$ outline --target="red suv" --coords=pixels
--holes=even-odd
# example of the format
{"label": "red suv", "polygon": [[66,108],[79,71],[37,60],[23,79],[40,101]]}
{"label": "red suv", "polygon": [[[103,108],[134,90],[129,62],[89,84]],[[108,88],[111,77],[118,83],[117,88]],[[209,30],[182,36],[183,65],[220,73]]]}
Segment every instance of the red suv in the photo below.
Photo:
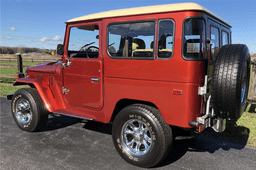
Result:
{"label": "red suv", "polygon": [[[250,58],[249,51],[246,45],[236,44],[231,44],[231,26],[221,18],[198,4],[190,3],[162,5],[110,11],[85,16],[69,20],[66,24],[66,30],[64,43],[57,46],[58,61],[41,64],[26,69],[26,77],[20,78],[15,81],[14,86],[27,84],[32,88],[20,89],[14,94],[8,95],[8,99],[12,99],[12,114],[19,128],[29,132],[41,130],[47,122],[48,114],[55,113],[106,123],[113,122],[112,131],[113,141],[117,151],[123,159],[132,164],[143,167],[151,167],[162,161],[171,149],[175,127],[179,127],[187,130],[200,132],[209,126],[217,132],[222,132],[225,128],[226,120],[238,119],[246,106],[250,75]],[[20,73],[19,77],[25,74]]]}

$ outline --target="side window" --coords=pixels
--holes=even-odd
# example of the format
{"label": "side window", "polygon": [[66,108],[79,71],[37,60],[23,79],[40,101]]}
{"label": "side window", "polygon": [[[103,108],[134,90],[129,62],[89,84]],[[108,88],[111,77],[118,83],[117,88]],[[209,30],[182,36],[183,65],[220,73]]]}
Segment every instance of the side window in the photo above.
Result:
{"label": "side window", "polygon": [[219,35],[219,29],[215,27],[212,26],[211,29],[211,54],[213,59],[215,59],[217,55],[217,54],[219,51],[220,44],[219,43],[219,38],[220,40]]}
{"label": "side window", "polygon": [[166,20],[160,20],[159,22],[159,26],[158,31],[159,29],[158,36],[158,58],[170,58],[172,56],[173,52],[173,46],[174,38],[173,40],[174,34],[174,22],[172,20],[168,19]]}
{"label": "side window", "polygon": [[109,53],[110,57],[117,58],[130,58],[132,59],[145,58],[145,59],[154,57],[154,44],[155,22],[153,21],[149,21],[151,22],[144,22],[113,24],[109,25],[108,30],[108,39],[107,52]]}
{"label": "side window", "polygon": [[227,32],[223,31],[222,32],[222,46],[228,44],[229,44],[229,37]]}
{"label": "side window", "polygon": [[77,58],[98,58],[99,50],[99,29],[98,25],[84,25],[86,26],[72,27],[70,30],[69,40],[68,49],[68,54],[70,57]]}
{"label": "side window", "polygon": [[186,58],[184,59],[193,60],[203,59],[205,54],[204,52],[205,46],[205,22],[203,19],[199,19],[193,18],[191,19],[186,19],[185,21],[184,28],[183,47],[183,56]]}

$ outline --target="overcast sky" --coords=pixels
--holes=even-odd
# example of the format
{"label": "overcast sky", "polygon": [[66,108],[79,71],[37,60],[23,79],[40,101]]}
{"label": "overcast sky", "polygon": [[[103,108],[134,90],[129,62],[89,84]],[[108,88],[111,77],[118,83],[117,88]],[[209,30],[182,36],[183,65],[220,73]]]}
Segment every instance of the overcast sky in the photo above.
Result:
{"label": "overcast sky", "polygon": [[[118,9],[155,5],[188,2],[183,0],[0,0],[1,12],[1,39],[0,46],[10,46],[14,47],[21,46],[55,49],[57,44],[62,43],[65,31],[65,22],[70,19],[94,13]],[[256,53],[256,0],[193,0],[193,1],[215,13],[227,21],[232,27],[232,39],[233,43],[238,43],[247,44],[251,52]]]}

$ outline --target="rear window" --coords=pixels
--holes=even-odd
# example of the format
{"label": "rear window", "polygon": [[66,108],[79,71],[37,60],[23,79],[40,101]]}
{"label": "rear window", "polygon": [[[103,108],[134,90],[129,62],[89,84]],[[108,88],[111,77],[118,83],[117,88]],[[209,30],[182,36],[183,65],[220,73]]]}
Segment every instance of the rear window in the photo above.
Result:
{"label": "rear window", "polygon": [[203,19],[195,18],[189,18],[191,19],[186,19],[184,23],[184,27],[183,46],[183,57],[187,60],[200,60],[205,58],[205,46],[206,48],[205,41],[205,22]]}
{"label": "rear window", "polygon": [[154,57],[154,49],[155,27],[155,21],[147,21],[147,22],[125,23],[117,23],[109,25],[108,30],[108,36],[107,51],[110,57],[114,58],[118,58],[141,59],[153,59]]}

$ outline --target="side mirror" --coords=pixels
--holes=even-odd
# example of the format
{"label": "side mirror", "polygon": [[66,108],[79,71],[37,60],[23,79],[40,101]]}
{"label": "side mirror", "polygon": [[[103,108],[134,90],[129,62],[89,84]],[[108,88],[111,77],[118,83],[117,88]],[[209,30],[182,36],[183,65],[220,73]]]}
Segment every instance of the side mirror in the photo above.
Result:
{"label": "side mirror", "polygon": [[62,44],[58,44],[57,47],[57,55],[63,55],[64,51],[64,45]]}

